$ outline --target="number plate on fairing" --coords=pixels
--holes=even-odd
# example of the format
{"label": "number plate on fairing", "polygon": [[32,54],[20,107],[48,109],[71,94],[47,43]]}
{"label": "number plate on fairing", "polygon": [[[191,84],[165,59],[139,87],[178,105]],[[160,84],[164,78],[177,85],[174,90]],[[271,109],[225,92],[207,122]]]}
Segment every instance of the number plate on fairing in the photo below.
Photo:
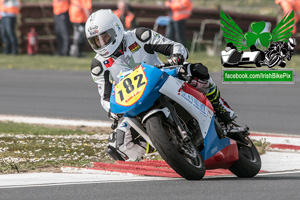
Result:
{"label": "number plate on fairing", "polygon": [[115,102],[120,105],[125,106],[130,106],[137,102],[142,96],[145,90],[148,81],[142,66],[141,64],[140,67],[139,67],[130,74],[121,80],[115,87]]}

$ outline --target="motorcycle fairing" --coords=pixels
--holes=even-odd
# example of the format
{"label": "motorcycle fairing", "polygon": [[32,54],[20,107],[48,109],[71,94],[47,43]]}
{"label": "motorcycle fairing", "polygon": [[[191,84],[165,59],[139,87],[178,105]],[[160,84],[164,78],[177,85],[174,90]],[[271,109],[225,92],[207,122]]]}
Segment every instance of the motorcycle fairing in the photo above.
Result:
{"label": "motorcycle fairing", "polygon": [[148,83],[148,80],[146,76],[142,66],[141,66],[126,76],[127,77],[122,79],[119,83],[114,86],[115,93],[119,95],[115,95],[115,102],[120,105],[123,106],[130,106],[134,104],[140,99],[143,94]]}
{"label": "motorcycle fairing", "polygon": [[[177,76],[177,75],[176,69],[169,70],[171,69],[162,70],[158,69],[155,67],[142,63],[139,68],[135,69],[134,71],[138,70],[142,67],[145,74],[145,75],[149,81],[148,81],[143,93],[139,98],[133,105],[129,105],[127,106],[121,105],[116,102],[116,96],[115,87],[113,87],[110,100],[111,107],[111,111],[114,113],[124,113],[125,116],[131,117],[135,116],[144,111],[148,110],[160,96],[161,94],[159,90],[170,74],[172,76]],[[130,95],[136,95],[132,93],[130,93]],[[143,103],[143,102],[147,102],[148,103]]]}
{"label": "motorcycle fairing", "polygon": [[226,147],[219,151],[209,158],[205,160],[205,163],[206,169],[216,169],[220,168],[227,169],[239,159],[237,143],[233,140],[230,139],[230,145]]}
{"label": "motorcycle fairing", "polygon": [[205,148],[200,152],[204,160],[208,162],[209,169],[218,168],[226,168],[226,166],[230,166],[232,163],[238,159],[238,151],[236,146],[236,142],[228,138],[220,139],[217,134],[215,129],[213,108],[210,102],[205,95],[183,81],[170,76],[164,84],[160,90],[160,92],[171,98],[182,106],[198,121],[204,140],[204,144]]}
{"label": "motorcycle fairing", "polygon": [[231,166],[237,159],[238,161],[238,150],[236,142],[234,140],[227,138],[219,139],[215,129],[214,120],[212,120],[210,124],[210,125],[207,136],[204,140],[204,144],[205,148],[200,152],[203,157],[207,169],[223,168],[227,168]]}
{"label": "motorcycle fairing", "polygon": [[214,112],[213,114],[213,109],[209,101],[203,94],[194,88],[183,81],[175,78],[170,75],[167,80],[164,84],[159,91],[178,103],[184,108],[198,121],[203,137],[204,139],[208,132],[210,123],[213,118]]}

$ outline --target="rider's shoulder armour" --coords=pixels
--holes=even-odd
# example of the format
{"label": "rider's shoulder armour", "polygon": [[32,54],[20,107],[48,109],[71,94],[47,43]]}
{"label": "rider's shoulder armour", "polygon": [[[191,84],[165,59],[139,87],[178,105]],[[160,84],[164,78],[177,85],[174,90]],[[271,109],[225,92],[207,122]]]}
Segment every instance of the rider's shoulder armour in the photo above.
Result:
{"label": "rider's shoulder armour", "polygon": [[137,28],[135,32],[136,36],[140,41],[145,42],[146,42],[151,39],[151,30],[147,28],[141,27],[139,28]]}
{"label": "rider's shoulder armour", "polygon": [[91,73],[95,76],[99,76],[103,71],[103,67],[101,63],[98,59],[94,58],[92,61],[91,66]]}

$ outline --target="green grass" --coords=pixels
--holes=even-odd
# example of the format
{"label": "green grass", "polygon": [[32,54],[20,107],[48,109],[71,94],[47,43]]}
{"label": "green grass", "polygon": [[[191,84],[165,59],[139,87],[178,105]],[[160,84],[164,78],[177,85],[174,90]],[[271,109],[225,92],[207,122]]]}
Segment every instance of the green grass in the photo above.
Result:
{"label": "green grass", "polygon": [[[110,158],[106,152],[108,133],[108,131],[85,130],[86,127],[74,127],[60,128],[46,127],[38,125],[21,124],[9,122],[0,122],[0,174],[31,172],[51,171],[58,172],[62,166],[85,167],[90,167],[92,162],[114,163],[114,161]],[[254,142],[260,154],[264,154],[269,143],[262,139]],[[157,152],[149,154],[146,154],[144,158],[154,160],[162,160],[162,159]]]}
{"label": "green grass", "polygon": [[[86,129],[89,127],[72,127],[60,128],[46,127],[39,125],[32,125],[20,123],[4,122],[0,122],[0,174],[14,173],[21,172],[60,171],[60,167],[64,166],[85,167],[91,166],[91,162],[98,162],[111,163],[115,162],[106,154],[107,141],[109,130],[96,129],[98,130]],[[146,155],[146,159],[161,159],[157,153]]]}
{"label": "green grass", "polygon": [[9,173],[35,171],[40,171],[52,169],[56,169],[59,170],[61,166],[68,166],[85,167],[89,166],[91,162],[113,162],[105,152],[107,141],[108,133],[103,133],[88,132],[81,130],[81,127],[76,127],[72,129],[56,128],[45,127],[36,125],[21,124],[9,122],[0,122],[0,173]]}
{"label": "green grass", "polygon": [[[0,68],[5,69],[29,69],[58,70],[84,71],[90,70],[90,65],[95,53],[90,52],[86,53],[86,57],[81,58],[67,57],[56,56],[46,55],[37,55],[33,56],[25,55],[16,55],[18,56],[6,55],[0,54]],[[220,56],[209,56],[204,52],[197,52],[190,55],[187,61],[191,63],[195,63],[200,62],[206,66],[207,66],[210,72],[214,72],[219,71],[223,68],[221,64]],[[287,68],[295,68],[298,72],[300,69],[300,55],[294,55],[291,61],[287,61]],[[161,61],[166,62],[167,61],[164,55],[160,55]],[[262,68],[267,68],[266,66]]]}
{"label": "green grass", "polygon": [[86,71],[90,69],[91,62],[95,54],[89,53],[88,53],[86,57],[82,58],[67,57],[47,55],[41,55],[43,54],[31,56],[25,54],[21,55],[14,56],[12,55],[5,55],[1,54],[0,57],[0,68],[13,69],[40,69],[55,70],[59,70]]}
{"label": "green grass", "polygon": [[266,153],[267,149],[267,147],[271,144],[268,142],[266,142],[266,138],[263,138],[261,139],[257,141],[258,140],[253,140],[254,145],[256,146],[259,154],[261,155]]}
{"label": "green grass", "polygon": [[52,128],[54,127],[48,128],[43,126],[26,124],[22,123],[5,122],[0,122],[0,134],[2,133],[16,135],[28,134],[33,135],[65,135],[67,136],[72,135],[76,135],[93,134],[94,132],[87,133],[87,132],[82,130],[81,131],[82,127],[74,127],[73,129],[57,128]]}

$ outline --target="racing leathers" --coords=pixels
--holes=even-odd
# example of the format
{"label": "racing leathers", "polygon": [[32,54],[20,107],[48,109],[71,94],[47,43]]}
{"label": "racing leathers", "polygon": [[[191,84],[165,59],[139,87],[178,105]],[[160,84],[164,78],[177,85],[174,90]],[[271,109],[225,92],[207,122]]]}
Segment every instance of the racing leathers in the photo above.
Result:
{"label": "racing leathers", "polygon": [[[181,55],[179,59],[184,59],[182,62],[188,57],[188,51],[182,44],[169,40],[160,34],[147,28],[139,28],[125,32],[120,46],[113,54],[110,58],[105,58],[97,54],[94,58],[91,65],[91,74],[93,79],[98,85],[98,91],[101,97],[101,103],[104,109],[110,114],[110,96],[112,88],[112,84],[110,80],[110,68],[113,64],[116,57],[123,55],[131,66],[137,66],[144,62],[151,65],[158,65],[163,64],[156,53],[160,53],[173,59],[175,55]],[[124,119],[120,124],[110,135],[108,149],[107,151],[113,159],[118,160],[139,161],[146,152],[147,144],[143,139],[136,138],[135,132],[127,122]],[[183,77],[187,77],[191,78],[190,83],[206,94],[212,97],[211,99],[219,101],[219,91],[212,80],[209,76],[207,68],[199,63],[197,64],[185,64],[183,68]]]}

